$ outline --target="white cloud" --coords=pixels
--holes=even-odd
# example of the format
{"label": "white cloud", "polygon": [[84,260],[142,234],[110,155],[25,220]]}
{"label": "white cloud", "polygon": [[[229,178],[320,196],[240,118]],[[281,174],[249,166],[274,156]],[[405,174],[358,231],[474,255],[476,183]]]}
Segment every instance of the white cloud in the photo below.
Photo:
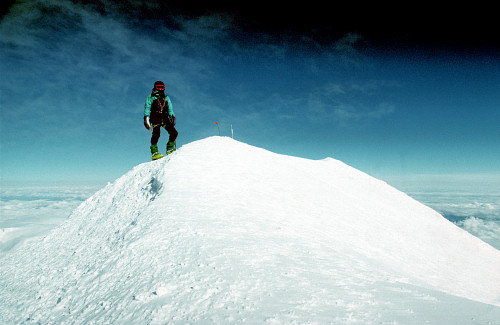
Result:
{"label": "white cloud", "polygon": [[344,55],[358,55],[358,51],[355,47],[356,44],[363,39],[363,35],[356,33],[347,33],[346,35],[335,42],[333,46],[333,49],[338,52]]}
{"label": "white cloud", "polygon": [[456,222],[457,225],[496,248],[500,250],[500,219],[496,221],[482,219],[474,217],[470,217],[462,221]]}
{"label": "white cloud", "polygon": [[177,20],[183,28],[175,32],[175,35],[181,40],[185,42],[189,42],[195,39],[206,42],[207,46],[211,42],[224,40],[230,35],[230,31],[234,28],[233,19],[231,16],[222,14],[213,14],[202,16],[192,19],[188,19],[181,17]]}
{"label": "white cloud", "polygon": [[500,175],[415,175],[390,179],[389,182],[412,197],[437,211],[446,218],[499,250],[500,247]]}
{"label": "white cloud", "polygon": [[393,113],[396,109],[394,104],[386,100],[376,97],[378,93],[394,86],[384,81],[377,82],[372,80],[364,83],[359,82],[331,83],[318,87],[310,93],[304,106],[312,118],[329,122],[346,123],[362,120],[369,120],[382,118]]}
{"label": "white cloud", "polygon": [[47,184],[47,185],[14,186],[10,185],[2,186],[1,193],[0,208],[2,212],[0,220],[0,251],[6,251],[14,248],[17,244],[34,237],[42,236],[65,220],[76,207],[96,191],[101,186],[97,185],[65,186],[60,185],[56,186]]}

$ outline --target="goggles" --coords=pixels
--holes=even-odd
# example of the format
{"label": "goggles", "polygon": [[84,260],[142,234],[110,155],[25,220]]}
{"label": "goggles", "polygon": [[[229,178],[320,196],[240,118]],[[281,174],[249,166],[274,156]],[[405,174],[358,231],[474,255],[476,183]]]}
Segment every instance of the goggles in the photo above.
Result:
{"label": "goggles", "polygon": [[159,84],[161,85],[155,85],[155,89],[158,90],[165,90],[165,85],[163,85]]}

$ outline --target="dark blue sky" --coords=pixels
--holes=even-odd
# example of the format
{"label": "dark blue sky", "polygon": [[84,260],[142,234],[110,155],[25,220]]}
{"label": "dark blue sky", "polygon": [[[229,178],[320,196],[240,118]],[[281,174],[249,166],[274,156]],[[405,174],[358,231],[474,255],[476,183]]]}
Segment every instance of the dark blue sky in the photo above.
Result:
{"label": "dark blue sky", "polygon": [[[149,159],[149,134],[142,124],[144,102],[155,80],[164,80],[177,117],[179,136],[177,146],[218,133],[215,121],[219,121],[221,134],[229,136],[232,124],[236,139],[280,153],[315,159],[333,157],[374,176],[429,174],[498,174],[500,170],[500,46],[494,32],[492,9],[458,8],[448,11],[422,4],[410,14],[406,8],[366,6],[360,2],[332,8],[320,6],[314,2],[289,7],[253,2],[237,3],[192,1],[140,2],[17,1],[2,10],[1,31],[1,178],[11,180],[113,180],[134,166]],[[164,147],[167,137],[164,132],[158,145]]]}

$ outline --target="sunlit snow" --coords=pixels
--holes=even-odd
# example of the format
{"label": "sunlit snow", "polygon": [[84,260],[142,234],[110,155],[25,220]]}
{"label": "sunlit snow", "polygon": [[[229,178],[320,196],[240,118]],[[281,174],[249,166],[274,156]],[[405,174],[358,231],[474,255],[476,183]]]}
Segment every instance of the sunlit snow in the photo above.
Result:
{"label": "sunlit snow", "polygon": [[158,161],[141,164],[82,203],[67,220],[44,237],[27,242],[0,258],[0,323],[122,323],[143,324],[186,323],[293,323],[374,324],[383,323],[406,324],[490,324],[500,319],[500,252],[447,220],[436,212],[383,182],[331,158],[317,161],[277,154],[224,137],[212,137],[185,145],[172,155]]}

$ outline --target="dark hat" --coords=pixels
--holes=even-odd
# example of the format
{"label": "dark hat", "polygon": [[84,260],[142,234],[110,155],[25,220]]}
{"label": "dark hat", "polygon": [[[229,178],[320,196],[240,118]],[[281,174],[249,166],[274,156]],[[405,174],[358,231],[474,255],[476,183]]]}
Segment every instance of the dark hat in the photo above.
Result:
{"label": "dark hat", "polygon": [[165,84],[161,81],[156,81],[154,84],[154,89],[159,90],[164,90],[165,88]]}

